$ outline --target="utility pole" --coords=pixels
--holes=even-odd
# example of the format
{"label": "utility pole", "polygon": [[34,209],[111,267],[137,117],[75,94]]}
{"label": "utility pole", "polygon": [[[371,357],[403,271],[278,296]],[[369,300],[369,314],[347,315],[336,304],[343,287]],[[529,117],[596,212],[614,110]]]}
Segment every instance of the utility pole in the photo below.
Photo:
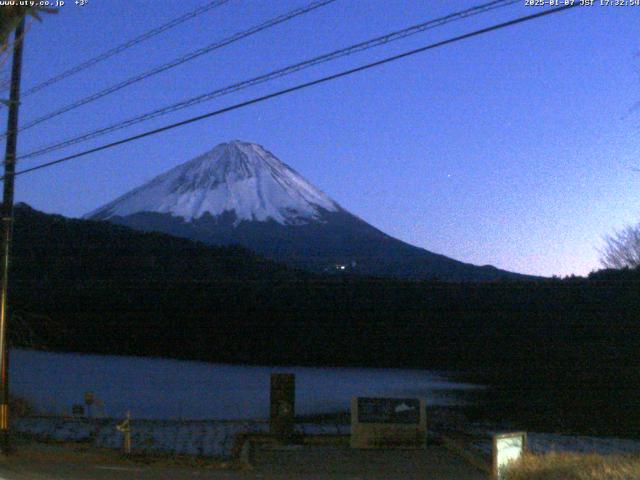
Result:
{"label": "utility pole", "polygon": [[3,453],[8,454],[12,449],[9,428],[9,392],[8,363],[9,359],[7,342],[8,328],[8,291],[11,243],[13,230],[13,210],[16,155],[21,71],[25,21],[23,17],[14,33],[14,50],[13,55],[5,156],[2,213],[1,264],[2,272],[0,288],[0,447]]}

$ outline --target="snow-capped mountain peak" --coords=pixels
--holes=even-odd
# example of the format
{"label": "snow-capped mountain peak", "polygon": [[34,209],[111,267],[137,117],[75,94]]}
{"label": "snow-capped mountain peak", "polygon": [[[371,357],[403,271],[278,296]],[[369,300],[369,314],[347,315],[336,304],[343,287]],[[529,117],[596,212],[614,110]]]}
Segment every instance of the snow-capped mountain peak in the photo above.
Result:
{"label": "snow-capped mountain peak", "polygon": [[167,213],[188,221],[199,218],[208,213],[214,217],[230,212],[235,214],[236,223],[243,221],[266,221],[271,219],[283,225],[304,224],[320,220],[322,210],[333,212],[342,210],[338,204],[307,181],[299,174],[259,145],[236,140],[220,144],[210,151],[174,168],[104,206],[90,213],[85,217],[96,219],[107,219],[118,216],[122,217],[143,212]]}
{"label": "snow-capped mountain peak", "polygon": [[310,271],[408,278],[436,278],[455,281],[479,281],[520,277],[516,274],[491,267],[476,267],[408,244],[388,235],[342,208],[338,204],[261,146],[236,140],[218,145],[210,151],[170,170],[86,216],[93,220],[104,220],[138,230],[159,232],[212,245],[240,245],[268,258]]}

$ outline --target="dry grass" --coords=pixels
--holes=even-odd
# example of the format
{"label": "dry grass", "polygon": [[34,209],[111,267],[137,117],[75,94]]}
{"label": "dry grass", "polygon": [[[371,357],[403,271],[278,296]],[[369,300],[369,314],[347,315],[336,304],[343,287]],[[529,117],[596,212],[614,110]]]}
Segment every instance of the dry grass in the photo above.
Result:
{"label": "dry grass", "polygon": [[504,480],[640,480],[640,456],[610,455],[606,456],[591,454],[580,454],[552,453],[545,455],[526,455],[522,462],[508,470]]}

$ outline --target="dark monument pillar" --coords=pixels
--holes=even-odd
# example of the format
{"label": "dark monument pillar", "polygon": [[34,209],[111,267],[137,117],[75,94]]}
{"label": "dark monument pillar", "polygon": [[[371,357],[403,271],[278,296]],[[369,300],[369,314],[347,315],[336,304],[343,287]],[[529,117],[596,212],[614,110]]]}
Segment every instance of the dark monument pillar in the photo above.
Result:
{"label": "dark monument pillar", "polygon": [[294,432],[295,400],[295,374],[275,373],[271,375],[270,402],[270,433],[282,439],[289,439],[293,436]]}

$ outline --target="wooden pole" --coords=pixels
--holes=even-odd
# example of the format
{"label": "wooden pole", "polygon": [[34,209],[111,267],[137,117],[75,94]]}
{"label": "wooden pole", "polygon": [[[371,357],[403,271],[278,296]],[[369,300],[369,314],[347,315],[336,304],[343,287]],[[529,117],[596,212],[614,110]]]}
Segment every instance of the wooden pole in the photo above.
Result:
{"label": "wooden pole", "polygon": [[0,288],[0,447],[5,454],[12,450],[9,428],[9,376],[8,366],[9,358],[7,341],[8,329],[8,296],[10,257],[13,228],[13,210],[15,170],[18,129],[18,117],[20,93],[20,87],[25,21],[23,17],[14,33],[14,49],[13,56],[5,157],[4,168],[4,181],[2,210],[1,265],[2,270]]}

